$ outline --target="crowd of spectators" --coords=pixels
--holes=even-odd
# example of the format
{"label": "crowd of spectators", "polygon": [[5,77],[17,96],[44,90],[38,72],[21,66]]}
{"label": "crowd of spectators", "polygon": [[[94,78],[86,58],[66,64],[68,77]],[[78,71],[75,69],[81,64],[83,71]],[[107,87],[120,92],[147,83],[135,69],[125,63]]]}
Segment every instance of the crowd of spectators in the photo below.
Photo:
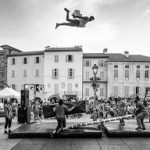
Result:
{"label": "crowd of spectators", "polygon": [[[119,112],[118,107],[119,101],[123,101],[125,104],[125,113],[126,115],[130,114],[134,114],[136,107],[136,105],[134,101],[136,99],[132,98],[134,99],[129,99],[123,98],[117,97],[119,98],[111,98],[108,100],[97,100],[96,106],[97,118],[100,118],[105,119],[111,117],[115,117],[119,116]],[[87,108],[86,110],[88,114],[91,114],[91,118],[93,113],[94,107],[94,103],[93,101],[88,103]],[[150,112],[150,105],[146,104],[148,105],[145,105],[146,108],[148,112]],[[147,113],[149,114],[150,114],[150,113]],[[142,102],[142,99],[141,100]]]}

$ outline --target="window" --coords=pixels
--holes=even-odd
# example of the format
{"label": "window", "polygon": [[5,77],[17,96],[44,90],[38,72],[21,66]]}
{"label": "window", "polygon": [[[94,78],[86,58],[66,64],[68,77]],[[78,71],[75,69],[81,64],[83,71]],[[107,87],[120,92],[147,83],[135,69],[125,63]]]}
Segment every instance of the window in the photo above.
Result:
{"label": "window", "polygon": [[12,78],[16,77],[15,76],[15,72],[16,71],[12,70],[11,75]]}
{"label": "window", "polygon": [[118,86],[114,86],[114,96],[117,97],[118,97]]}
{"label": "window", "polygon": [[67,55],[66,58],[66,62],[73,62],[73,55]]}
{"label": "window", "polygon": [[129,69],[125,70],[125,79],[128,80],[129,78],[129,70],[127,70]]}
{"label": "window", "polygon": [[14,84],[10,85],[12,86],[12,89],[16,90],[16,85]]}
{"label": "window", "polygon": [[145,70],[145,78],[148,79],[149,77],[149,70]]}
{"label": "window", "polygon": [[140,70],[138,70],[140,69],[136,70],[136,78],[139,79],[140,79]]}
{"label": "window", "polygon": [[89,96],[89,88],[85,88],[85,96]]}
{"label": "window", "polygon": [[117,79],[118,77],[118,69],[114,69],[114,79]]}
{"label": "window", "polygon": [[86,81],[89,81],[89,72],[87,70],[86,75]]}
{"label": "window", "polygon": [[27,58],[25,58],[27,57],[23,58],[23,64],[27,64]]}
{"label": "window", "polygon": [[129,97],[129,87],[127,86],[125,86],[125,96],[126,98]]}
{"label": "window", "polygon": [[144,74],[145,79],[148,79],[149,77],[149,66],[145,66],[145,76]]}
{"label": "window", "polygon": [[145,69],[149,69],[149,66],[145,66]]}
{"label": "window", "polygon": [[100,59],[99,64],[100,67],[105,67],[105,61],[101,61]]}
{"label": "window", "polygon": [[57,70],[56,68],[52,70],[52,78],[54,79],[58,79],[58,68]]}
{"label": "window", "polygon": [[72,83],[68,83],[67,87],[68,89],[68,94],[72,94]]}
{"label": "window", "polygon": [[54,62],[59,62],[59,59],[58,55],[55,55],[54,58]]}
{"label": "window", "polygon": [[102,70],[100,73],[100,80],[102,80],[103,82],[104,78],[104,72]]}
{"label": "window", "polygon": [[23,73],[23,77],[27,77],[27,70],[24,70]]}
{"label": "window", "polygon": [[129,68],[129,65],[125,65],[125,68]]}
{"label": "window", "polygon": [[87,67],[91,66],[91,60],[85,60],[85,66]]}
{"label": "window", "polygon": [[75,87],[78,88],[79,87],[78,83],[75,83]]}
{"label": "window", "polygon": [[39,77],[39,69],[36,69],[35,76],[38,77]]}
{"label": "window", "polygon": [[62,82],[61,84],[61,88],[64,89],[65,87],[65,82]]}
{"label": "window", "polygon": [[37,57],[36,56],[35,61],[36,64],[40,63],[40,61],[39,57]]}
{"label": "window", "polygon": [[100,96],[104,96],[104,89],[102,88],[100,88]]}
{"label": "window", "polygon": [[15,58],[12,58],[12,65],[15,65],[16,61],[15,63]]}
{"label": "window", "polygon": [[68,79],[73,79],[74,77],[74,69],[70,68],[68,70]]}
{"label": "window", "polygon": [[136,87],[136,91],[135,92],[137,93],[134,93],[138,95],[140,92],[140,87]]}
{"label": "window", "polygon": [[114,65],[114,68],[118,68],[118,65]]}
{"label": "window", "polygon": [[59,84],[54,84],[54,94],[58,94],[59,92]]}

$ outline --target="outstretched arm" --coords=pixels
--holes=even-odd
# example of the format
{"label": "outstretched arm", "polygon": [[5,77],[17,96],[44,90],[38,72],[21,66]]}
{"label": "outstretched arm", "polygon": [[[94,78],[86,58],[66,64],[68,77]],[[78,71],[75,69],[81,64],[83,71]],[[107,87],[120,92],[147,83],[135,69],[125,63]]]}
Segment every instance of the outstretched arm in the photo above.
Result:
{"label": "outstretched arm", "polygon": [[74,105],[73,107],[69,109],[68,107],[67,110],[69,112],[71,112],[75,107]]}
{"label": "outstretched arm", "polygon": [[84,19],[85,20],[89,18],[86,16],[81,16],[71,15],[75,18]]}

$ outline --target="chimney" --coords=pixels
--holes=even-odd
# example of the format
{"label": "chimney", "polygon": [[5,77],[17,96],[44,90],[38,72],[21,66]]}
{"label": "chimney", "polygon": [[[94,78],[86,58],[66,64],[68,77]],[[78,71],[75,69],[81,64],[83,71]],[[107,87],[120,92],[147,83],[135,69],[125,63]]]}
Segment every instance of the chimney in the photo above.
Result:
{"label": "chimney", "polygon": [[129,51],[124,51],[124,53],[125,57],[129,57]]}
{"label": "chimney", "polygon": [[45,49],[46,50],[50,49],[50,46],[46,46]]}
{"label": "chimney", "polygon": [[108,48],[104,48],[103,51],[104,54],[107,54]]}

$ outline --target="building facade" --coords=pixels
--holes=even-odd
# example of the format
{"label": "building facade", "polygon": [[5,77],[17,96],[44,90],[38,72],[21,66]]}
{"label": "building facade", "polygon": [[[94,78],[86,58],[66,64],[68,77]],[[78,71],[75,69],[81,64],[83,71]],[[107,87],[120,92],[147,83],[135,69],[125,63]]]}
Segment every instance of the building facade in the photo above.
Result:
{"label": "building facade", "polygon": [[100,80],[97,80],[97,86],[98,84],[97,91],[97,95],[99,99],[105,99],[107,96],[107,87],[108,75],[107,77],[108,72],[107,67],[108,55],[103,53],[98,53],[100,54],[95,53],[89,54],[91,53],[84,53],[83,56],[83,97],[87,99],[92,99],[92,98],[94,94],[93,87],[91,86],[93,81],[92,81],[89,79],[93,77],[93,73],[92,68],[95,63],[98,67],[98,72],[96,76],[100,78]]}
{"label": "building facade", "polygon": [[109,54],[108,69],[108,96],[111,97],[111,96],[116,97],[120,96],[121,97],[127,97],[125,98],[133,97],[137,94],[142,98],[144,98],[145,94],[145,91],[146,87],[150,87],[150,57],[139,55],[128,55],[130,54],[126,51],[125,50],[124,54]]}
{"label": "building facade", "polygon": [[7,86],[7,69],[8,71],[7,66],[7,56],[8,54],[12,54],[21,52],[21,51],[17,49],[7,45],[3,45],[1,46],[0,47],[0,89],[2,89]]}
{"label": "building facade", "polygon": [[[8,85],[14,89],[20,92],[20,91],[25,89],[26,88],[30,90],[30,99],[33,99],[35,96],[38,97],[44,98],[43,92],[44,80],[44,52],[42,51],[37,51],[31,52],[31,51],[29,52],[22,52],[8,55],[7,58],[7,81]],[[36,85],[40,85],[38,90],[35,91]]]}
{"label": "building facade", "polygon": [[[96,76],[100,78],[97,82],[97,95],[98,99],[106,99],[110,97],[124,97],[129,98],[135,96],[137,93],[140,97],[144,97],[146,87],[150,87],[150,57],[141,55],[130,55],[127,51],[123,54],[119,53],[108,53],[106,48],[102,53],[83,53],[81,46],[75,46],[73,47],[56,47],[54,48],[50,47],[46,47],[45,50],[41,51],[20,52],[12,54],[7,55],[7,84],[18,91],[27,87],[30,91],[31,99],[36,96],[40,97],[43,99],[47,99],[52,96],[58,95],[65,99],[69,98],[88,99],[93,98],[94,93],[93,91],[92,82],[90,79],[93,75],[92,68],[95,63],[98,67],[98,72]],[[35,85],[39,85],[38,89],[35,93]]]}
{"label": "building facade", "polygon": [[75,98],[82,99],[82,54],[82,48],[79,46],[74,46],[76,47],[60,48],[53,48],[47,47],[44,53],[44,82],[46,94],[46,98],[47,97],[54,95],[58,95],[63,98],[66,99],[70,97]]}

